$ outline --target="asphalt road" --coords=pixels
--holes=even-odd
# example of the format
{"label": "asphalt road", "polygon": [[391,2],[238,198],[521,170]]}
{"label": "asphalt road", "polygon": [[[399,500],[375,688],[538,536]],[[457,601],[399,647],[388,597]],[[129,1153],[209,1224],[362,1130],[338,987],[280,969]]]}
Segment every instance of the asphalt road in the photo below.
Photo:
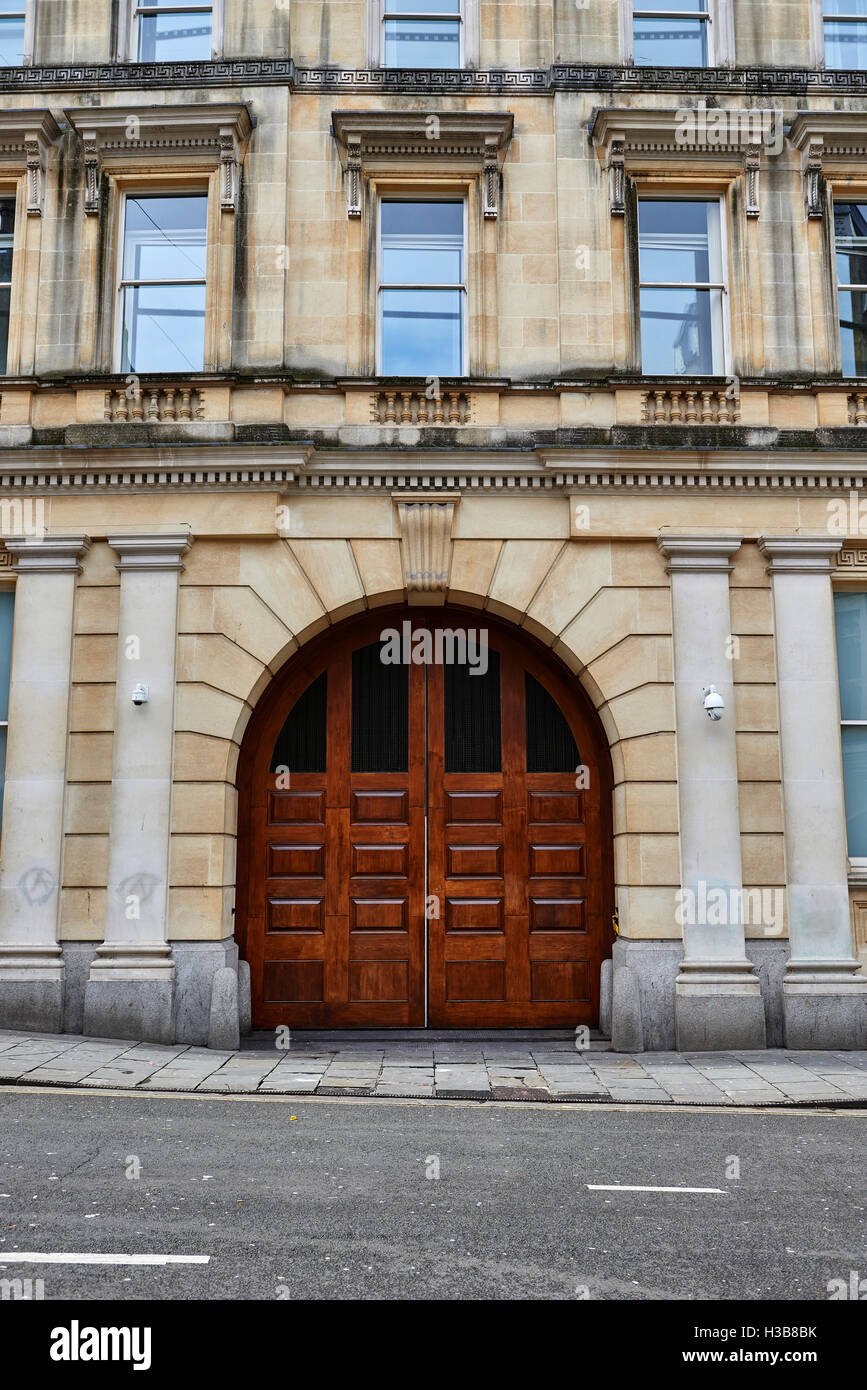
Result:
{"label": "asphalt road", "polygon": [[[202,1099],[0,1090],[0,1277],[44,1278],[46,1299],[519,1299],[828,1300],[827,1281],[867,1270],[865,1233],[867,1117],[853,1113],[727,1113],[438,1102]],[[158,1267],[4,1266],[3,1256],[21,1251],[208,1255],[207,1265]],[[721,1193],[592,1191],[587,1184],[719,1188]]]}

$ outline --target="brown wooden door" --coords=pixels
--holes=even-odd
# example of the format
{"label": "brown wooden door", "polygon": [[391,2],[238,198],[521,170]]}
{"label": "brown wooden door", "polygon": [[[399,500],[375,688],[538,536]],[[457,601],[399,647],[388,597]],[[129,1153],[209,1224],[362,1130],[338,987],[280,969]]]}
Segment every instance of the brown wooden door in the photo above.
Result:
{"label": "brown wooden door", "polygon": [[371,615],[346,625],[346,636],[316,640],[305,661],[267,697],[244,749],[239,900],[246,904],[241,935],[252,978],[254,1023],[260,1027],[546,1026],[597,1021],[599,964],[610,948],[610,897],[606,805],[611,789],[604,748],[570,682],[551,662],[479,615],[439,611],[410,610],[413,630],[485,626],[490,636],[486,672],[471,674],[468,666],[413,664],[382,668],[379,633],[408,615]]}
{"label": "brown wooden door", "polygon": [[432,1026],[550,1026],[598,1021],[599,969],[608,944],[600,809],[602,788],[595,751],[575,707],[569,720],[560,704],[571,705],[566,685],[504,634],[491,632],[488,671],[483,677],[440,666],[429,670],[429,891],[440,914],[429,921],[429,1021]]}

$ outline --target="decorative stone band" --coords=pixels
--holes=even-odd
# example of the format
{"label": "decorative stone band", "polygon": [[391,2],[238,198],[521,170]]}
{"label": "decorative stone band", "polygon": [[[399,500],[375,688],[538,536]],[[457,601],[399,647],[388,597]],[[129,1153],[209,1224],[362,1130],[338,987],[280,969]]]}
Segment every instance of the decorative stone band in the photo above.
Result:
{"label": "decorative stone band", "polygon": [[507,112],[473,111],[333,111],[332,130],[339,147],[347,178],[347,213],[350,218],[361,217],[364,174],[371,171],[406,174],[408,164],[425,168],[431,162],[473,173],[483,180],[484,217],[497,218],[499,210],[500,175],[514,128],[514,116]]}
{"label": "decorative stone band", "polygon": [[166,534],[150,533],[123,535],[112,534],[107,537],[108,544],[120,557],[116,568],[121,571],[156,571],[183,570],[182,556],[186,554],[193,542],[193,537],[184,532]]}
{"label": "decorative stone band", "polygon": [[83,534],[70,536],[32,536],[20,540],[9,538],[5,540],[6,549],[13,557],[13,571],[19,575],[41,573],[81,573],[80,559],[90,549],[91,539]]}
{"label": "decorative stone band", "polygon": [[[625,215],[626,176],[629,171],[667,170],[673,161],[687,160],[691,169],[701,168],[710,173],[744,178],[747,216],[758,217],[760,212],[760,181],[761,158],[767,134],[761,122],[765,114],[781,123],[782,117],[774,114],[730,108],[655,110],[639,107],[606,107],[596,111],[591,122],[590,135],[599,159],[609,174],[610,211],[612,215]],[[724,118],[724,132],[702,128],[701,119],[707,124],[716,116]],[[782,128],[774,126],[775,141],[782,145]]]}
{"label": "decorative stone band", "polygon": [[867,575],[867,545],[853,547],[845,546],[840,552],[837,559],[837,576],[858,575],[859,578]]}
{"label": "decorative stone band", "polygon": [[793,573],[833,574],[837,558],[843,547],[843,540],[826,536],[762,536],[759,540],[759,549],[768,562],[766,569],[768,574]]}
{"label": "decorative stone band", "polygon": [[535,96],[565,91],[642,93],[652,91],[741,94],[805,95],[867,94],[867,72],[805,68],[725,68],[651,67],[609,64],[556,63],[547,68],[474,68],[458,69],[299,67],[289,58],[250,59],[152,63],[42,64],[0,69],[0,91],[12,94],[53,88],[118,90],[274,85],[300,92],[355,91],[372,95],[484,94],[514,96]]}
{"label": "decorative stone band", "polygon": [[221,204],[224,210],[234,211],[238,185],[237,170],[255,124],[244,104],[201,104],[188,106],[93,108],[67,109],[64,114],[83,142],[85,157],[85,213],[97,215],[100,205],[100,177],[102,169],[120,163],[126,171],[131,166],[150,171],[168,161],[177,162],[179,157],[191,167],[221,168]]}
{"label": "decorative stone band", "polygon": [[471,396],[464,391],[440,391],[430,398],[425,389],[414,389],[407,391],[379,391],[371,395],[371,422],[380,425],[459,426],[471,423]]}
{"label": "decorative stone band", "polygon": [[50,149],[60,137],[60,131],[49,110],[36,108],[29,110],[0,111],[0,171],[5,175],[27,173],[27,194],[26,209],[28,215],[42,215],[45,174]]}
{"label": "decorative stone band", "polygon": [[418,499],[408,500],[400,494],[392,494],[397,508],[402,544],[405,586],[408,592],[444,592],[448,586],[451,552],[451,535],[455,509],[460,500],[459,493],[429,501]]}
{"label": "decorative stone band", "polygon": [[658,539],[658,548],[668,561],[666,572],[670,574],[683,572],[706,573],[727,573],[733,570],[731,559],[741,546],[743,537],[739,535],[721,536],[706,536],[691,534],[663,534]]}

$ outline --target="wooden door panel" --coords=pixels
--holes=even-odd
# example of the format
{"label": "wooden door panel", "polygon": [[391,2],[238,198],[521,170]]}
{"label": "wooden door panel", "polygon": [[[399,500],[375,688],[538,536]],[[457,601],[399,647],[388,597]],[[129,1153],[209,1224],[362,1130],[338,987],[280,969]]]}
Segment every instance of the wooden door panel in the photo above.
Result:
{"label": "wooden door panel", "polygon": [[[610,893],[607,749],[566,675],[484,615],[501,690],[493,719],[478,719],[478,706],[490,711],[490,698],[450,677],[450,690],[476,707],[475,723],[449,723],[452,766],[471,766],[470,728],[477,729],[484,771],[446,772],[443,667],[408,667],[407,768],[396,772],[352,772],[353,652],[374,643],[391,619],[383,611],[347,623],[344,632],[316,639],[295,662],[256,724],[250,774],[243,786],[243,840],[238,879],[247,894],[241,911],[257,1026],[360,1027],[421,1026],[427,992],[431,1027],[550,1026],[597,1021],[599,965],[609,948]],[[291,771],[288,786],[269,770],[286,715],[327,674],[327,767],[316,774]],[[590,776],[589,785],[576,785],[576,771],[528,771],[530,715],[547,698],[560,705]],[[478,628],[480,615],[415,609],[414,625]],[[374,767],[379,740],[368,733],[357,766]],[[558,746],[549,730],[534,746],[533,767],[549,766],[537,750]],[[365,659],[365,680],[377,685],[373,653]],[[500,726],[502,766],[490,760]],[[429,922],[425,920],[426,894],[434,904]],[[385,761],[395,768],[394,741]],[[561,729],[560,748],[573,746]]]}

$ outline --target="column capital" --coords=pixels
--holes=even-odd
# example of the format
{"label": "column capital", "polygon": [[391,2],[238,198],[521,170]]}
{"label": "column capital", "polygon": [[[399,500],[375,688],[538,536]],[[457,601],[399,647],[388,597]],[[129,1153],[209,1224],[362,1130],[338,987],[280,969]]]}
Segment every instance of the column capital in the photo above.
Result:
{"label": "column capital", "polygon": [[826,536],[763,536],[759,538],[760,552],[768,562],[766,572],[772,575],[780,573],[809,573],[829,575],[834,571],[836,558],[843,547],[843,539]]}
{"label": "column capital", "polygon": [[728,573],[732,571],[731,559],[740,547],[743,539],[741,535],[717,536],[686,534],[661,534],[657,542],[659,550],[668,560],[666,572]]}
{"label": "column capital", "polygon": [[32,536],[20,539],[7,539],[5,543],[6,549],[15,559],[12,571],[18,575],[38,573],[81,573],[80,560],[90,547],[91,539],[83,534],[68,536]]}
{"label": "column capital", "polygon": [[170,533],[145,533],[122,535],[108,535],[107,540],[109,545],[120,557],[116,568],[122,572],[131,571],[162,571],[183,570],[182,558],[190,548],[194,538],[187,532]]}

